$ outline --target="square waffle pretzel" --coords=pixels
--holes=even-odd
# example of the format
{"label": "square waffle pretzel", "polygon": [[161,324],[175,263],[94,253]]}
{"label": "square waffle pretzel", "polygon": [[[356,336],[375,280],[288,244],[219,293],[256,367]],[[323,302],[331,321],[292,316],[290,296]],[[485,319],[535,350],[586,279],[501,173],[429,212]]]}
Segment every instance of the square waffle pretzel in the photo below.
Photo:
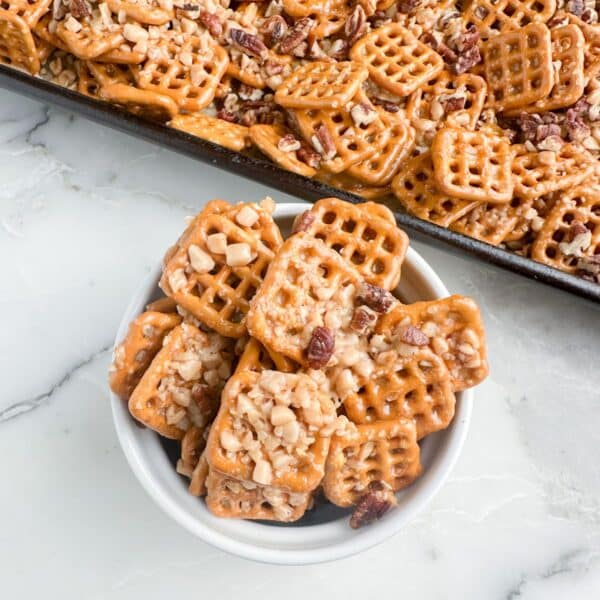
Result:
{"label": "square waffle pretzel", "polygon": [[358,62],[350,61],[341,62],[310,62],[296,69],[292,73],[277,89],[275,96],[275,102],[287,108],[310,109],[335,109],[343,107],[354,97],[368,76],[368,70]]}
{"label": "square waffle pretzel", "polygon": [[166,122],[172,119],[179,112],[179,108],[176,102],[168,96],[147,90],[141,90],[133,86],[121,83],[116,83],[103,86],[99,89],[98,94],[99,98],[103,99],[123,108],[133,114],[152,121],[161,122]]}
{"label": "square waffle pretzel", "polygon": [[[339,173],[346,170],[350,167],[373,156],[387,141],[390,135],[379,115],[372,121],[359,126],[355,123],[349,111],[345,109],[326,110],[322,109],[295,110],[295,115],[299,129],[306,141],[311,143],[319,153],[322,149],[315,143],[316,133],[322,126],[326,129],[336,152],[330,157],[324,156],[321,164],[323,168],[333,173]],[[364,104],[371,107],[370,102],[362,91],[355,96],[352,104]]]}
{"label": "square waffle pretzel", "polygon": [[511,170],[512,155],[509,144],[505,138],[454,128],[443,128],[435,136],[430,150],[434,167],[434,177],[438,188],[447,194],[464,200],[483,201],[490,203],[504,203],[511,200],[513,189]]}
{"label": "square waffle pretzel", "polygon": [[374,342],[368,351],[374,362],[373,372],[364,377],[356,373],[358,388],[343,397],[343,403],[346,414],[353,423],[360,424],[401,419],[415,420],[418,439],[447,427],[454,416],[455,398],[446,364],[431,349],[405,345],[399,351],[383,343],[381,349]]}
{"label": "square waffle pretzel", "polygon": [[374,211],[375,203],[366,203],[354,205],[335,198],[326,198],[316,202],[310,211],[313,217],[312,221],[304,231],[321,240],[330,248],[336,251],[354,267],[365,281],[388,290],[395,289],[400,279],[401,268],[408,246],[408,236],[398,228],[394,219],[387,208],[388,218],[383,218],[379,209]]}
{"label": "square waffle pretzel", "polygon": [[522,112],[531,112],[542,113],[572,106],[583,95],[585,87],[585,51],[586,41],[580,28],[576,25],[572,24],[551,30],[552,54],[553,65],[557,67],[554,84],[548,96],[539,100],[532,105],[518,108],[513,111],[506,111],[507,116],[517,116]]}
{"label": "square waffle pretzel", "polygon": [[125,401],[128,399],[152,361],[161,348],[166,335],[181,322],[181,318],[178,314],[153,311],[146,311],[137,317],[129,326],[128,332],[122,342],[115,348],[113,360],[109,373],[109,383],[112,391]]}
{"label": "square waffle pretzel", "polygon": [[322,390],[313,379],[303,374],[290,374],[273,371],[254,372],[246,371],[236,374],[229,380],[222,394],[220,410],[210,431],[207,448],[207,458],[211,468],[235,479],[284,488],[294,492],[306,493],[315,489],[322,479],[331,436],[337,419],[334,406],[329,394]]}
{"label": "square waffle pretzel", "polygon": [[162,436],[173,439],[181,439],[192,424],[204,430],[210,423],[218,409],[220,393],[232,370],[232,342],[216,333],[207,334],[188,323],[183,323],[172,330],[165,339],[163,347],[154,358],[129,399],[129,410],[133,417]]}
{"label": "square waffle pretzel", "polygon": [[339,506],[350,506],[356,503],[367,491],[371,483],[379,481],[389,485],[395,493],[409,485],[421,474],[420,451],[416,438],[416,429],[414,421],[403,419],[392,421],[383,421],[357,426],[357,434],[350,436],[333,436],[323,481],[323,487],[326,497],[333,503]]}
{"label": "square waffle pretzel", "polygon": [[125,15],[126,18],[132,20],[137,23],[157,26],[167,24],[174,16],[173,8],[169,9],[165,8],[166,3],[160,3],[152,1],[148,2],[144,0],[141,2],[134,0],[106,0],[108,6],[113,13],[117,15]]}
{"label": "square waffle pretzel", "polygon": [[[533,244],[531,251],[531,257],[535,260],[570,273],[577,271],[580,259],[596,257],[600,255],[600,187],[595,183],[589,186],[581,186],[574,189],[561,198],[554,206],[546,219]],[[580,223],[582,232],[573,231],[574,223]]]}
{"label": "square waffle pretzel", "polygon": [[453,391],[460,391],[477,385],[488,375],[487,351],[482,318],[478,306],[471,298],[454,295],[440,300],[419,302],[408,305],[397,305],[379,321],[376,327],[376,333],[383,336],[386,342],[402,351],[405,337],[405,329],[410,326],[419,330],[428,337],[431,350],[443,359],[449,372]]}
{"label": "square waffle pretzel", "polygon": [[304,162],[298,159],[296,150],[282,150],[280,147],[280,141],[290,132],[281,125],[266,125],[254,125],[250,127],[249,134],[252,141],[260,151],[285,170],[307,177],[311,177],[316,174],[316,169],[312,168]]}
{"label": "square waffle pretzel", "polygon": [[280,522],[293,522],[301,518],[311,503],[312,497],[310,493],[297,493],[270,486],[262,486],[252,482],[236,480],[210,469],[206,483],[207,491],[206,504],[208,508],[214,515],[224,518],[239,518],[257,520],[272,520]]}
{"label": "square waffle pretzel", "polygon": [[182,114],[175,117],[169,124],[171,127],[237,152],[244,150],[248,145],[248,128],[241,125],[206,115],[197,112],[190,114]]}
{"label": "square waffle pretzel", "polygon": [[518,223],[519,217],[518,213],[509,204],[497,205],[482,203],[478,203],[473,209],[463,216],[458,219],[453,221],[449,226],[451,230],[492,245],[499,245],[504,241]]}
{"label": "square waffle pretzel", "polygon": [[[445,124],[454,127],[462,127],[470,130],[474,129],[481,114],[487,94],[487,84],[482,77],[468,73],[457,76],[451,75],[447,70],[443,70],[425,84],[411,94],[407,101],[406,115],[417,130],[429,130],[433,121],[438,129]],[[452,103],[456,103],[459,108],[452,108]],[[460,108],[461,102],[465,105]]]}
{"label": "square waffle pretzel", "polygon": [[403,166],[392,182],[392,189],[399,202],[409,213],[446,228],[455,221],[471,211],[481,201],[466,200],[440,192],[435,183],[433,172],[433,165],[430,152],[426,152],[408,160]]}
{"label": "square waffle pretzel", "polygon": [[[268,209],[253,204],[247,204],[226,208],[221,212],[204,210],[193,221],[177,243],[165,256],[163,275],[160,281],[161,288],[179,304],[208,326],[223,335],[238,338],[246,333],[245,321],[250,302],[263,282],[267,269],[282,241],[281,234]],[[249,261],[228,260],[227,251],[233,256],[238,250],[243,251]],[[214,251],[213,240],[219,239],[223,242],[219,252]],[[252,224],[248,225],[248,213]],[[210,237],[219,234],[216,238]]]}
{"label": "square waffle pretzel", "polygon": [[71,53],[83,60],[92,60],[110,51],[115,50],[121,46],[125,41],[121,27],[117,27],[114,31],[110,31],[106,30],[102,31],[97,30],[88,22],[82,22],[80,31],[71,31],[64,20],[57,23],[56,30],[56,35],[66,46]]}
{"label": "square waffle pretzel", "polygon": [[0,9],[0,63],[4,63],[19,68],[23,69],[34,75],[38,73],[40,69],[40,63],[37,51],[33,37],[29,27],[25,21],[21,17],[14,13],[9,11]]}
{"label": "square waffle pretzel", "polygon": [[552,90],[554,83],[554,68],[552,62],[552,50],[550,32],[546,25],[533,23],[517,31],[510,31],[497,35],[483,44],[484,72],[488,87],[487,105],[501,112],[530,105],[548,96]]}
{"label": "square waffle pretzel", "polygon": [[403,117],[394,115],[383,110],[377,109],[383,123],[389,131],[389,137],[385,139],[377,152],[367,159],[349,168],[348,173],[360,181],[369,185],[384,186],[388,184],[402,163],[410,154],[414,148],[414,130]]}
{"label": "square waffle pretzel", "polygon": [[358,40],[352,47],[350,54],[352,59],[367,66],[371,78],[379,85],[390,92],[399,96],[407,96],[436,75],[444,68],[443,59],[427,45],[421,42],[408,30],[397,23],[390,23],[372,31]]}
{"label": "square waffle pretzel", "polygon": [[566,143],[556,152],[528,152],[522,145],[515,148],[516,155],[512,163],[512,171],[514,179],[514,192],[519,197],[533,199],[557,191],[572,188],[579,184],[591,175],[596,163],[595,159],[582,147],[576,144]]}
{"label": "square waffle pretzel", "polygon": [[476,25],[483,39],[501,33],[522,29],[530,23],[545,23],[554,15],[557,7],[556,0],[472,0],[464,12],[464,18],[467,23]]}
{"label": "square waffle pretzel", "polygon": [[52,3],[52,0],[0,0],[0,9],[10,12],[22,18],[31,30],[33,29],[39,21],[48,11]]}
{"label": "square waffle pretzel", "polygon": [[266,278],[253,300],[247,319],[248,332],[267,347],[303,365],[308,366],[307,349],[317,327],[327,327],[338,335],[351,321],[354,310],[354,297],[361,282],[358,273],[346,260],[320,240],[309,234],[301,232],[294,235],[285,242],[270,265]]}
{"label": "square waffle pretzel", "polygon": [[180,45],[172,39],[162,39],[157,43],[151,56],[140,66],[135,68],[134,74],[139,87],[172,97],[182,109],[193,112],[204,108],[212,102],[218,85],[226,70],[229,60],[226,50],[212,41],[212,38],[191,36]]}

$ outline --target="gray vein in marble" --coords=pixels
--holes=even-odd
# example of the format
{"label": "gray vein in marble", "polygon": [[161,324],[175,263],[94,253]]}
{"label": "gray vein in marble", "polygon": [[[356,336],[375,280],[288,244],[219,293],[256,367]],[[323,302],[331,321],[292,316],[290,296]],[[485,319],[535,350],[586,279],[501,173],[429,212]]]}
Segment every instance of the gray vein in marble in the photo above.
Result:
{"label": "gray vein in marble", "polygon": [[590,564],[595,558],[595,553],[591,553],[586,549],[577,549],[563,554],[545,570],[534,576],[522,575],[518,583],[512,588],[509,591],[505,597],[505,600],[516,600],[520,598],[525,598],[526,588],[533,581],[541,581],[551,579],[560,575],[577,571],[587,570]]}
{"label": "gray vein in marble", "polygon": [[112,344],[102,348],[83,360],[76,364],[71,368],[55,383],[47,391],[32,398],[17,402],[0,411],[0,424],[15,419],[36,409],[49,399],[64,385],[69,382],[75,373],[82,368],[90,364],[112,349]]}
{"label": "gray vein in marble", "polygon": [[33,147],[37,148],[41,148],[45,149],[46,147],[43,142],[35,142],[32,138],[34,134],[48,123],[50,119],[50,108],[45,105],[42,108],[43,116],[42,120],[36,123],[30,130],[26,132],[25,141]]}

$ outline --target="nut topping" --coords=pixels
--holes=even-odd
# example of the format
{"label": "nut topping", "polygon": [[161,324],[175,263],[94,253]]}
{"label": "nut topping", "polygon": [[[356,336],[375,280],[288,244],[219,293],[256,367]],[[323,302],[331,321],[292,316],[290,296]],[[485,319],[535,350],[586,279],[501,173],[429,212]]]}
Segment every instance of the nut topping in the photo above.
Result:
{"label": "nut topping", "polygon": [[378,313],[383,314],[388,312],[394,302],[394,298],[392,294],[384,289],[368,283],[363,282],[357,294],[357,300]]}
{"label": "nut topping", "polygon": [[317,326],[314,330],[307,348],[307,356],[309,367],[313,369],[321,369],[328,363],[335,349],[335,340],[333,332],[325,327]]}
{"label": "nut topping", "polygon": [[380,481],[373,481],[369,486],[368,492],[361,497],[356,504],[350,520],[350,525],[354,530],[378,520],[393,506],[397,504],[396,498],[388,485]]}
{"label": "nut topping", "polygon": [[310,227],[315,221],[315,215],[309,210],[304,211],[304,212],[297,216],[293,224],[292,233],[296,233],[301,232],[308,231]]}

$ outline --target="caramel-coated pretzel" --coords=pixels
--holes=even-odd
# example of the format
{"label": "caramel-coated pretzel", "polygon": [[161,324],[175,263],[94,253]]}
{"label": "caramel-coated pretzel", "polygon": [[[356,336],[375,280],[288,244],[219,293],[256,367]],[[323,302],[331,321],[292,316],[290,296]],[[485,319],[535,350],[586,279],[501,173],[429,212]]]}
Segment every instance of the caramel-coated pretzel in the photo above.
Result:
{"label": "caramel-coated pretzel", "polygon": [[400,419],[392,421],[383,421],[357,426],[357,433],[352,436],[333,436],[323,481],[323,488],[328,499],[333,503],[340,506],[350,506],[356,503],[361,496],[366,493],[371,482],[382,482],[390,486],[394,492],[409,486],[421,474],[420,451],[416,436],[415,421]]}
{"label": "caramel-coated pretzel", "polygon": [[475,132],[454,128],[444,128],[439,131],[434,138],[431,149],[431,153],[434,169],[434,177],[438,188],[447,194],[464,200],[481,201],[492,203],[504,203],[511,200],[513,189],[513,183],[511,171],[512,156],[509,144],[505,138],[487,135],[481,132]]}
{"label": "caramel-coated pretzel", "polygon": [[293,522],[301,518],[311,502],[311,494],[292,492],[276,487],[259,485],[253,482],[241,481],[228,477],[210,468],[206,483],[207,491],[206,504],[208,508],[214,515],[224,518],[236,518],[266,520],[272,520],[280,522]]}
{"label": "caramel-coated pretzel", "polygon": [[398,228],[394,220],[382,219],[380,212],[374,210],[375,203],[365,203],[354,205],[335,198],[326,198],[316,202],[310,212],[314,218],[304,230],[311,235],[322,240],[326,245],[340,253],[358,272],[368,282],[388,290],[394,289],[400,280],[401,267],[408,247],[408,236]]}
{"label": "caramel-coated pretzel", "polygon": [[421,42],[408,30],[397,23],[390,23],[374,30],[361,38],[353,46],[350,52],[351,59],[367,66],[371,78],[383,88],[399,96],[406,96],[432,78],[444,68],[444,63],[441,57],[427,45]]}

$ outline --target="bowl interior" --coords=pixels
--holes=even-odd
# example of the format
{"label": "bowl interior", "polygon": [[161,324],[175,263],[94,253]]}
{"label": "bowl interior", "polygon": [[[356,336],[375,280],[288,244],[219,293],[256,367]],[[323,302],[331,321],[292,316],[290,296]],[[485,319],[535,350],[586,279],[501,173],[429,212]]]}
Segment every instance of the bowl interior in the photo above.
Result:
{"label": "bowl interior", "polygon": [[[346,520],[350,510],[337,507],[320,498],[316,498],[315,507],[297,522],[289,524],[230,520],[215,517],[207,510],[203,501],[189,494],[187,490],[188,481],[176,473],[175,464],[179,455],[179,444],[160,437],[150,430],[137,427],[123,402],[112,394],[113,414],[119,438],[129,462],[137,477],[157,503],[183,526],[206,541],[227,551],[252,559],[285,564],[297,564],[329,560],[354,553],[377,543],[393,534],[420,509],[424,506],[444,481],[459,454],[467,430],[471,408],[471,391],[458,393],[455,418],[447,429],[427,437],[420,443],[423,475],[407,489],[397,493],[399,506],[379,521],[366,528],[356,531],[350,529]],[[395,293],[404,302],[433,299],[449,295],[446,289],[429,265],[410,247],[403,267],[402,280]],[[159,264],[143,283],[127,309],[117,335],[117,341],[123,338],[130,321],[142,311],[147,303],[161,295],[157,285],[161,269]],[[305,203],[279,204],[274,214],[284,236],[289,234],[294,216],[307,208]]]}

